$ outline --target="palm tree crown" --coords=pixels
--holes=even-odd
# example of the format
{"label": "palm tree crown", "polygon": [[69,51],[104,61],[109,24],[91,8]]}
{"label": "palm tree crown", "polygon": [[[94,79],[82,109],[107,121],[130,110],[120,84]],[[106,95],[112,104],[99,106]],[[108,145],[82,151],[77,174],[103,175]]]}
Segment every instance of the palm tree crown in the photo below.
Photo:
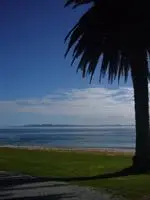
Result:
{"label": "palm tree crown", "polygon": [[100,81],[108,72],[108,79],[111,84],[118,75],[118,82],[121,76],[125,76],[125,82],[127,79],[129,70],[132,65],[132,60],[136,58],[140,62],[146,63],[147,69],[147,78],[148,76],[148,65],[147,56],[150,52],[150,32],[149,23],[150,15],[148,3],[147,1],[139,1],[131,0],[133,1],[125,0],[122,1],[118,0],[113,1],[105,0],[67,0],[66,5],[67,6],[71,4],[75,7],[82,4],[90,3],[92,2],[93,4],[89,10],[81,17],[79,21],[68,34],[64,41],[69,41],[67,50],[65,56],[66,56],[71,48],[73,48],[73,56],[72,65],[76,59],[80,58],[79,62],[78,67],[82,72],[83,77],[87,74],[91,74],[91,81],[100,57],[102,60],[100,68]]}

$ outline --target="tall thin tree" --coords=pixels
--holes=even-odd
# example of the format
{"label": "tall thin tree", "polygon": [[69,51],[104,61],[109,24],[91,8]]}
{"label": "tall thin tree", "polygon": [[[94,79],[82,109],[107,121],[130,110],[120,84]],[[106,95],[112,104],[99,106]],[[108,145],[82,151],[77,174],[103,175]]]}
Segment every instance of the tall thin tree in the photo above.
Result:
{"label": "tall thin tree", "polygon": [[[76,59],[79,59],[79,63],[77,69],[82,71],[83,78],[86,74],[90,74],[91,81],[95,71],[96,66],[100,65],[100,81],[108,73],[108,80],[111,84],[118,76],[118,82],[123,75],[126,83],[128,76],[130,70],[133,83],[135,107],[136,141],[136,150],[133,159],[133,165],[134,169],[144,169],[150,168],[150,142],[149,119],[149,109],[148,86],[148,79],[149,75],[148,64],[148,56],[150,52],[150,28],[149,23],[150,15],[148,1],[122,0],[108,1],[110,0],[67,0],[65,6],[72,4],[74,8],[83,4],[92,3],[90,9],[82,16],[78,22],[68,34],[64,41],[68,41],[68,47],[65,56],[66,56],[71,48],[73,48],[73,56],[72,65]],[[102,61],[101,64],[99,64],[99,60],[100,56]]]}

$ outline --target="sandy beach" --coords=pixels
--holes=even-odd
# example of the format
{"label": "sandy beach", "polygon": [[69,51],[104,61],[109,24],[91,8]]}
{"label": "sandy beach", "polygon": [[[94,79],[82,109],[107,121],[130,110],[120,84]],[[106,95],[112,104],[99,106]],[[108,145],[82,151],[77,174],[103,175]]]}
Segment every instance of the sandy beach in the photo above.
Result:
{"label": "sandy beach", "polygon": [[126,154],[124,155],[128,154],[133,155],[135,151],[133,150],[135,149],[125,149],[109,148],[55,148],[39,146],[25,146],[9,145],[2,145],[4,146],[0,146],[0,148],[8,148],[23,149],[32,150],[49,151],[57,151],[62,152],[66,151],[66,152],[70,151],[79,152],[101,153],[112,155],[121,155]]}

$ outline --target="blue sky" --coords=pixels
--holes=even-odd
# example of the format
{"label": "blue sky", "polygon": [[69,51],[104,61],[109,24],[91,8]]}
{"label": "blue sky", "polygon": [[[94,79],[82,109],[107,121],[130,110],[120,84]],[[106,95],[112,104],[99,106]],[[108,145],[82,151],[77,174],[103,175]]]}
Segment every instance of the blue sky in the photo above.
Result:
{"label": "blue sky", "polygon": [[[121,84],[120,89],[116,82],[110,87],[105,79],[101,85],[98,82],[98,72],[90,86],[89,84],[89,78],[83,80],[80,73],[76,74],[76,68],[70,66],[71,58],[70,54],[67,59],[64,59],[64,55],[66,47],[64,43],[64,39],[67,33],[77,21],[83,12],[87,10],[87,6],[76,10],[69,8],[64,9],[64,1],[58,0],[53,1],[49,0],[6,0],[0,2],[0,74],[0,119],[0,125],[12,125],[34,123],[53,123],[88,124],[115,123],[122,116],[122,121],[119,123],[130,121],[130,118],[126,121],[124,117],[125,113],[114,114],[115,121],[109,119],[113,116],[114,109],[109,117],[107,111],[105,112],[107,105],[101,111],[101,100],[97,101],[97,105],[93,103],[94,99],[90,100],[88,95],[95,95],[95,92],[100,93],[99,96],[100,99],[103,93],[111,93],[109,98],[114,98],[113,95],[115,90],[117,97],[122,90],[124,94],[129,96],[128,91],[130,91],[131,83],[130,79],[126,85]],[[85,112],[89,107],[89,105],[94,105],[99,107],[99,113],[93,109]],[[84,111],[81,108],[76,114],[74,106],[80,108],[86,107]],[[122,100],[118,100],[122,107],[126,108]],[[76,95],[80,95],[79,99],[81,103],[77,102]],[[125,105],[129,108],[131,106],[132,114],[133,116],[133,109],[132,105]],[[71,112],[66,112],[68,108]]]}

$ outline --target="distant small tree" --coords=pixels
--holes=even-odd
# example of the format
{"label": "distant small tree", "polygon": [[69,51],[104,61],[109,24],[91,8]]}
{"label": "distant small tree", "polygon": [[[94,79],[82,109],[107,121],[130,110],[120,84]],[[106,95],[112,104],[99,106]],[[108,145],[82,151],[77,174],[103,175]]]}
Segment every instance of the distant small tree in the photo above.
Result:
{"label": "distant small tree", "polygon": [[65,6],[72,4],[74,8],[82,4],[92,3],[91,7],[80,19],[67,36],[65,40],[69,41],[67,50],[65,56],[66,56],[71,48],[73,48],[73,56],[72,65],[75,60],[79,58],[78,70],[81,70],[84,78],[86,74],[90,74],[91,81],[100,57],[102,60],[100,67],[100,81],[107,73],[109,83],[112,83],[118,76],[118,82],[123,75],[126,83],[128,76],[128,72],[131,71],[131,76],[133,83],[135,107],[136,137],[136,150],[135,155],[133,158],[133,167],[136,169],[145,169],[150,168],[150,142],[149,119],[149,108],[148,85],[149,70],[148,69],[148,56],[150,52],[150,15],[148,1],[122,0],[117,0],[113,1],[107,0],[67,0]]}

